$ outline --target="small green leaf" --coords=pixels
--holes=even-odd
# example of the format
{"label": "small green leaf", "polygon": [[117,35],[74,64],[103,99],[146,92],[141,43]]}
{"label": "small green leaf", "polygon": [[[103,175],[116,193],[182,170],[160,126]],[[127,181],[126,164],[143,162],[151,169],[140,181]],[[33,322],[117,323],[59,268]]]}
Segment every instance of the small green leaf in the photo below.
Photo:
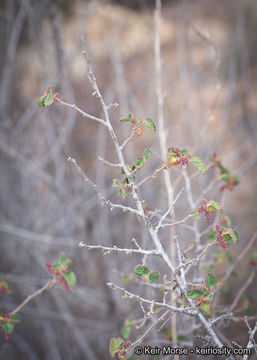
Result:
{"label": "small green leaf", "polygon": [[208,233],[208,236],[210,240],[215,240],[216,238],[216,231],[212,231]]}
{"label": "small green leaf", "polygon": [[111,338],[110,341],[109,345],[109,349],[110,355],[114,358],[116,352],[117,346],[116,338]]}
{"label": "small green leaf", "polygon": [[160,290],[161,292],[165,292],[166,286],[166,284],[162,284]]}
{"label": "small green leaf", "polygon": [[126,122],[130,121],[130,118],[132,118],[132,115],[130,114],[129,113],[128,117],[124,117],[120,118],[121,123],[122,122]]}
{"label": "small green leaf", "polygon": [[219,203],[213,200],[210,200],[209,202],[211,206],[212,206],[217,210],[221,210],[221,207]]}
{"label": "small green leaf", "polygon": [[143,166],[144,164],[144,159],[140,157],[138,159],[137,157],[136,163],[136,167],[139,168]]}
{"label": "small green leaf", "polygon": [[231,182],[230,181],[230,177],[229,173],[222,173],[219,177],[218,175],[218,179],[220,179],[227,183]]}
{"label": "small green leaf", "polygon": [[53,86],[49,86],[46,91],[47,93],[47,94],[44,98],[44,102],[45,106],[47,106],[51,105],[54,101],[53,94],[52,89],[53,91]]}
{"label": "small green leaf", "polygon": [[121,333],[124,339],[128,339],[131,332],[131,327],[129,326],[123,326],[121,329]]}
{"label": "small green leaf", "polygon": [[150,283],[154,283],[154,282],[158,281],[159,277],[160,277],[160,273],[158,272],[151,272],[149,275],[149,281]]}
{"label": "small green leaf", "polygon": [[120,185],[120,181],[117,179],[113,179],[113,187],[119,187]]}
{"label": "small green leaf", "polygon": [[10,316],[10,318],[13,323],[17,323],[20,322],[20,315],[18,314],[14,314]]}
{"label": "small green leaf", "polygon": [[42,97],[38,98],[37,103],[38,106],[44,109],[46,106],[44,100],[44,96],[40,96]]}
{"label": "small green leaf", "polygon": [[127,320],[127,321],[131,326],[135,321],[135,319],[133,317],[129,317]]}
{"label": "small green leaf", "polygon": [[204,164],[201,159],[195,156],[193,156],[188,160],[203,174],[204,172],[205,174],[206,168]]}
{"label": "small green leaf", "polygon": [[152,154],[151,150],[150,149],[146,149],[144,152],[144,159],[146,160],[150,158]]}
{"label": "small green leaf", "polygon": [[149,268],[143,265],[137,265],[134,270],[135,274],[139,276],[142,276],[148,274],[150,270],[149,269]]}
{"label": "small green leaf", "polygon": [[203,296],[204,294],[204,292],[202,290],[198,289],[192,289],[194,290],[189,290],[187,293],[188,297],[193,299],[197,299]]}
{"label": "small green leaf", "polygon": [[71,288],[75,288],[76,284],[76,277],[75,273],[71,271],[67,271],[64,275],[64,277],[68,283],[73,287]]}
{"label": "small green leaf", "polygon": [[209,273],[207,276],[206,285],[208,289],[212,288],[212,287],[216,286],[217,282],[216,278],[213,275]]}
{"label": "small green leaf", "polygon": [[124,275],[122,279],[123,279],[123,282],[126,286],[129,281],[129,276],[128,275]]}
{"label": "small green leaf", "polygon": [[232,230],[231,228],[228,228],[228,232],[233,241],[236,243],[238,242],[239,237],[237,232]]}
{"label": "small green leaf", "polygon": [[201,302],[200,307],[205,313],[210,314],[210,309],[211,305],[207,303],[202,303]]}
{"label": "small green leaf", "polygon": [[157,131],[156,130],[156,127],[154,121],[152,119],[148,118],[147,117],[145,121],[144,119],[144,123],[143,121],[144,125],[145,125],[153,132]]}
{"label": "small green leaf", "polygon": [[14,325],[15,327],[14,323],[7,321],[9,322],[1,322],[1,327],[4,329],[5,333],[9,334],[12,333],[13,329],[14,331]]}
{"label": "small green leaf", "polygon": [[187,151],[189,150],[184,149],[180,151],[180,154],[187,156],[191,157],[189,156],[191,156],[189,152]]}
{"label": "small green leaf", "polygon": [[178,154],[174,151],[174,147],[170,147],[169,149],[168,147],[168,156],[171,156],[178,157]]}
{"label": "small green leaf", "polygon": [[230,241],[231,239],[231,237],[229,233],[228,232],[224,232],[226,233],[222,234],[223,240],[226,241]]}
{"label": "small green leaf", "polygon": [[252,260],[257,260],[257,252],[253,252],[251,256]]}
{"label": "small green leaf", "polygon": [[71,262],[71,260],[67,258],[63,252],[62,252],[59,257],[59,261],[61,265],[69,265]]}
{"label": "small green leaf", "polygon": [[232,263],[232,257],[231,253],[227,250],[226,249],[225,255],[226,257],[228,262],[231,263]]}
{"label": "small green leaf", "polygon": [[132,178],[133,182],[137,181],[136,180],[136,178],[135,174]]}
{"label": "small green leaf", "polygon": [[60,270],[61,265],[58,263],[53,265],[52,264],[52,269]]}

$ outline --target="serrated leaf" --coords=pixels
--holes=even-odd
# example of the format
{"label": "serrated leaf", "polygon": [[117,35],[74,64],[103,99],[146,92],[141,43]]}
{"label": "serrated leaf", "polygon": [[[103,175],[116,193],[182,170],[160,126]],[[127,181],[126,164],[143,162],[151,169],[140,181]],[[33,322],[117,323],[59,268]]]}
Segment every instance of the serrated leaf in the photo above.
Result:
{"label": "serrated leaf", "polygon": [[140,157],[136,159],[136,167],[139,168],[143,166],[144,164],[144,159]]}
{"label": "serrated leaf", "polygon": [[4,329],[5,333],[9,334],[12,333],[13,329],[14,331],[14,325],[15,327],[14,323],[7,321],[9,322],[1,322],[1,327]]}
{"label": "serrated leaf", "polygon": [[151,150],[150,149],[146,149],[144,152],[144,159],[146,160],[150,158],[152,154]]}
{"label": "serrated leaf", "polygon": [[213,200],[210,200],[209,202],[211,206],[212,206],[217,210],[221,210],[221,207],[219,203]]}
{"label": "serrated leaf", "polygon": [[222,236],[223,240],[226,241],[230,241],[231,239],[231,237],[229,233],[224,233]]}
{"label": "serrated leaf", "polygon": [[130,121],[130,118],[132,118],[132,115],[130,114],[129,113],[128,117],[124,117],[120,118],[121,123],[122,122],[126,122]]}
{"label": "serrated leaf", "polygon": [[205,174],[206,168],[204,164],[201,159],[195,156],[193,156],[188,160],[203,174],[204,172]]}
{"label": "serrated leaf", "polygon": [[47,106],[51,105],[54,101],[53,94],[52,89],[53,91],[53,86],[49,86],[46,91],[47,95],[46,94],[44,98],[44,102],[45,106]]}
{"label": "serrated leaf", "polygon": [[59,257],[59,261],[61,265],[69,265],[71,262],[71,260],[67,258],[65,254],[62,252]]}
{"label": "serrated leaf", "polygon": [[149,281],[150,283],[154,283],[154,282],[158,281],[159,277],[160,277],[160,273],[158,272],[151,272],[149,275]]}
{"label": "serrated leaf", "polygon": [[197,299],[203,296],[204,294],[204,292],[202,290],[198,289],[191,289],[193,290],[189,290],[187,293],[188,297],[193,299]]}
{"label": "serrated leaf", "polygon": [[131,332],[131,327],[129,326],[123,326],[121,329],[121,333],[124,339],[128,339]]}
{"label": "serrated leaf", "polygon": [[146,118],[146,120],[144,120],[143,124],[147,126],[152,132],[155,132],[156,131],[156,127],[154,121],[150,118]]}
{"label": "serrated leaf", "polygon": [[149,269],[149,268],[143,265],[137,265],[134,270],[135,274],[139,276],[142,276],[148,274],[150,270]]}
{"label": "serrated leaf", "polygon": [[207,276],[206,285],[208,289],[212,288],[212,287],[216,286],[217,282],[216,278],[213,275],[209,273]]}
{"label": "serrated leaf", "polygon": [[18,314],[12,314],[14,315],[10,315],[10,318],[13,323],[17,323],[20,322],[20,315]]}
{"label": "serrated leaf", "polygon": [[120,185],[120,181],[117,179],[113,179],[113,187],[119,187]]}
{"label": "serrated leaf", "polygon": [[65,271],[64,277],[67,282],[73,287],[71,288],[75,288],[76,286],[76,277],[75,273],[71,271],[67,271],[66,273]]}
{"label": "serrated leaf", "polygon": [[208,233],[208,236],[210,240],[215,240],[216,238],[216,231],[212,231]]}
{"label": "serrated leaf", "polygon": [[238,234],[235,230],[234,232],[231,228],[228,228],[228,232],[233,241],[236,243],[238,242],[239,236],[238,238]]}
{"label": "serrated leaf", "polygon": [[112,357],[114,357],[116,352],[117,346],[116,338],[112,338],[110,339],[109,348],[109,352]]}

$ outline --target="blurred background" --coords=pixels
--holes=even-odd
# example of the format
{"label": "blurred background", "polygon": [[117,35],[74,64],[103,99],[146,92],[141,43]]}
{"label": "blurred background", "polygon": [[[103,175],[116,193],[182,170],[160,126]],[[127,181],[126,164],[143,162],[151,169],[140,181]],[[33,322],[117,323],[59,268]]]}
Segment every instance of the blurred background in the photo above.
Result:
{"label": "blurred background", "polygon": [[[142,318],[142,311],[136,302],[121,298],[121,294],[107,288],[106,281],[123,285],[122,276],[133,272],[134,266],[142,261],[141,257],[112,254],[104,256],[99,252],[82,250],[77,246],[80,241],[108,246],[132,247],[133,236],[146,250],[153,247],[138,218],[102,207],[94,191],[84,181],[67,160],[69,156],[74,157],[107,198],[116,203],[121,201],[112,185],[112,178],[119,178],[119,170],[107,166],[97,159],[98,155],[112,162],[118,161],[105,128],[57,104],[43,110],[37,107],[37,99],[49,85],[53,84],[61,99],[76,104],[90,114],[102,117],[102,110],[92,92],[82,51],[80,35],[84,35],[99,87],[107,103],[118,103],[119,107],[111,109],[111,121],[122,142],[129,136],[132,127],[127,123],[120,123],[118,119],[131,113],[137,117],[150,117],[157,122],[157,105],[154,51],[154,1],[144,0],[123,1],[1,0],[0,5],[0,35],[1,43],[0,66],[0,115],[1,119],[0,148],[0,275],[8,281],[13,293],[0,295],[0,314],[11,311],[29,295],[43,285],[50,278],[44,263],[48,261],[55,263],[62,250],[72,261],[72,269],[78,276],[78,288],[67,293],[59,286],[32,301],[21,313],[21,323],[17,325],[10,341],[5,343],[2,332],[0,339],[0,359],[109,359],[108,346],[110,337],[119,335],[124,319],[132,316]],[[255,0],[214,1],[208,0],[173,0],[163,2],[161,30],[165,127],[169,146],[177,146],[196,153],[207,164],[212,153],[217,151],[225,166],[240,177],[240,184],[233,192],[225,191],[223,196],[224,210],[239,233],[240,239],[238,246],[230,249],[234,258],[244,249],[256,228],[257,106],[256,94],[257,88],[257,4]],[[154,154],[139,176],[140,180],[162,165],[158,136],[145,129],[141,137],[137,137],[127,146],[126,159],[130,166],[147,146]],[[151,207],[167,211],[167,198],[162,175],[142,187],[141,195]],[[219,298],[220,305],[230,305],[251,270],[247,256],[236,268],[237,277],[231,279]],[[204,177],[195,177],[192,184],[195,200],[213,178],[214,170],[210,170]],[[233,335],[233,339],[244,344],[248,335],[245,327],[234,323],[224,331]],[[218,278],[225,274],[229,263],[210,254],[204,265],[209,265],[216,261]],[[178,220],[190,212],[185,193],[175,209]],[[178,234],[185,249],[194,240],[192,233],[180,227]],[[149,298],[161,296],[148,287],[140,290],[133,284],[128,284],[128,288]],[[256,279],[244,296],[249,305],[256,300]],[[180,169],[172,168],[171,177],[177,183],[176,193],[182,188],[183,180],[179,181]],[[208,196],[220,199],[219,183]],[[156,331],[151,340],[157,345],[163,335]],[[160,265],[156,259],[149,259],[149,266],[158,270]],[[179,335],[185,335],[186,323],[180,322]],[[167,245],[169,232],[162,231],[163,243]],[[188,334],[186,342],[194,344],[194,334]],[[250,314],[256,314],[256,305],[252,304]],[[167,327],[165,335],[167,341],[171,338]],[[204,229],[205,221],[200,220],[199,227]],[[129,197],[124,204],[133,204]],[[160,268],[162,276],[168,270]]]}

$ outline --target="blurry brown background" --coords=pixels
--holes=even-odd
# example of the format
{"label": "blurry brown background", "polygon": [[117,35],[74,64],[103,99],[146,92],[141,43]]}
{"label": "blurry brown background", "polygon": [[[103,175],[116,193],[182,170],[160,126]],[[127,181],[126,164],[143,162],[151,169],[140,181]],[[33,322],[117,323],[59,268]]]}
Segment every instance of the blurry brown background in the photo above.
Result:
{"label": "blurry brown background", "polygon": [[[110,246],[130,247],[133,236],[146,248],[152,248],[140,222],[130,216],[103,208],[91,188],[87,186],[66,160],[70,156],[75,157],[90,178],[94,180],[104,194],[115,202],[120,200],[111,186],[113,177],[119,177],[119,171],[107,167],[97,160],[97,154],[116,163],[111,143],[105,130],[99,125],[55,104],[44,110],[38,108],[36,100],[49,85],[54,85],[61,99],[74,103],[93,115],[102,116],[101,109],[92,92],[87,76],[87,69],[81,50],[80,34],[84,35],[100,89],[107,103],[119,103],[119,107],[111,111],[111,120],[121,138],[125,139],[130,134],[130,125],[119,123],[119,118],[130,112],[136,116],[157,118],[154,58],[154,1],[94,1],[2,0],[0,4],[1,73],[0,86],[0,114],[1,118],[0,151],[0,196],[0,274],[6,277],[13,292],[0,298],[1,314],[10,311],[28,295],[44,284],[48,278],[45,261],[54,262],[62,250],[73,261],[72,268],[78,276],[78,287],[68,294],[58,287],[31,302],[22,313],[21,320],[9,342],[5,342],[1,333],[0,359],[109,359],[108,344],[111,336],[117,336],[125,318],[132,316],[142,317],[141,309],[133,301],[121,300],[119,294],[107,289],[105,282],[123,283],[119,274],[128,274],[142,259],[110,254],[103,257],[100,253],[83,251],[78,248],[79,241]],[[243,249],[256,227],[256,194],[257,76],[257,3],[253,0],[220,1],[200,0],[163,2],[163,20],[161,30],[163,64],[164,110],[169,146],[174,145],[192,150],[197,146],[197,153],[207,164],[210,155],[215,151],[222,157],[224,164],[241,177],[240,185],[225,195],[225,208],[240,236],[239,246],[231,250],[235,256]],[[127,160],[131,165],[147,146],[153,150],[153,157],[140,176],[146,175],[161,164],[158,138],[146,130],[141,138],[137,138],[128,148]],[[142,195],[153,208],[166,209],[164,188],[161,176],[142,189]],[[238,276],[230,282],[231,291],[223,294],[222,304],[230,304],[234,294],[247,277],[250,270],[247,257],[237,270]],[[201,188],[207,186],[214,173],[210,173],[195,182],[195,199],[199,196]],[[188,213],[188,202],[184,196],[176,210],[177,218]],[[186,245],[194,240],[188,231],[178,233]],[[250,301],[255,302],[256,280],[247,294]],[[217,50],[207,44],[199,34],[209,35]],[[234,340],[246,341],[247,331],[244,337],[234,330]],[[212,104],[219,86],[221,90],[213,111]],[[201,133],[212,113],[212,119],[207,130]],[[219,191],[218,185],[211,194],[217,198]],[[176,179],[179,173],[175,169],[171,176]],[[151,291],[145,290],[146,296],[152,297]],[[183,323],[180,331],[183,336]],[[158,266],[154,259],[153,266]]]}

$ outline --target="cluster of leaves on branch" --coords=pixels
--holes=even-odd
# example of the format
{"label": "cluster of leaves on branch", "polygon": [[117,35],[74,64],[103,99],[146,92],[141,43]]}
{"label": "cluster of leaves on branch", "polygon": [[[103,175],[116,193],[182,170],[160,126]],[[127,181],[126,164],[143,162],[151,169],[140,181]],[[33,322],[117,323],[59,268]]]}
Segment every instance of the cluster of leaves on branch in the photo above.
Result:
{"label": "cluster of leaves on branch", "polygon": [[[43,293],[45,290],[53,288],[58,280],[62,286],[65,290],[69,290],[68,284],[74,288],[76,285],[76,276],[74,272],[70,271],[68,267],[71,263],[71,260],[66,257],[64,253],[61,253],[59,257],[59,262],[53,265],[47,261],[46,265],[50,273],[55,275],[54,277],[44,285],[41,289],[37,290],[34,294],[30,295],[24,302],[10,313],[6,313],[5,315],[0,315],[0,328],[4,333],[5,340],[9,340],[11,334],[14,330],[15,325],[20,322],[20,316],[18,313],[30,300],[39,294]],[[4,280],[0,280],[0,294],[10,294],[11,292],[8,283]]]}
{"label": "cluster of leaves on branch", "polygon": [[70,270],[69,269],[69,265],[71,264],[71,260],[66,257],[64,253],[61,253],[59,257],[59,262],[52,265],[50,262],[46,262],[46,266],[49,272],[54,275],[51,282],[50,288],[53,288],[56,284],[58,280],[62,286],[65,290],[69,290],[69,285],[73,288],[75,288],[76,284],[76,277],[75,273]]}
{"label": "cluster of leaves on branch", "polygon": [[54,86],[49,86],[45,92],[44,92],[43,96],[40,97],[37,101],[38,106],[44,109],[45,108],[48,106],[50,106],[58,96],[58,93],[53,94],[53,90]]}
{"label": "cluster of leaves on branch", "polygon": [[[189,260],[185,250],[179,259],[180,268],[169,266],[175,278],[171,281],[167,281],[165,274],[161,283],[157,283],[161,274],[157,271],[151,271],[145,264],[145,257],[142,264],[137,265],[131,273],[122,277],[125,285],[130,281],[138,282],[142,281],[155,288],[159,288],[163,296],[163,303],[165,303],[165,297],[168,292],[173,291],[178,285],[182,291],[181,297],[177,298],[177,307],[184,308],[186,313],[193,308],[196,313],[210,317],[216,314],[212,307],[214,290],[217,284],[217,280],[213,274],[215,263],[205,267],[207,274],[204,284],[192,284],[186,283],[185,288],[179,284],[176,274],[188,271],[193,263],[199,263],[201,257],[212,244],[217,244],[222,249],[216,249],[216,264],[226,257],[228,262],[232,264],[232,254],[226,249],[232,242],[238,243],[238,232],[232,229],[230,219],[223,212],[219,203],[212,199],[208,200],[203,199],[201,204],[196,203],[196,210],[180,221],[162,225],[163,220],[169,212],[171,208],[163,215],[157,226],[148,219],[147,225],[156,235],[161,227],[177,225],[182,223],[191,218],[196,221],[202,213],[209,223],[213,214],[217,213],[215,220],[210,226],[213,230],[208,233],[208,239],[212,240],[198,257]],[[132,166],[125,164],[124,159],[119,151],[125,146],[121,145],[117,151],[121,164],[108,164],[121,167],[121,179],[113,179],[113,187],[118,188],[118,194],[124,200],[134,190],[133,196],[137,197],[139,186],[162,170],[171,168],[177,165],[185,166],[191,164],[197,168],[201,174],[205,174],[207,168],[200,158],[192,154],[186,149],[181,150],[175,146],[168,148],[168,159],[162,167],[136,185],[136,173],[142,169],[153,153],[147,148],[141,157],[137,158]],[[124,324],[121,330],[121,336],[110,340],[109,349],[110,355],[121,360],[127,359],[126,354],[133,344],[129,339],[135,320],[130,317]],[[58,280],[66,290],[68,285],[75,286],[76,281],[75,275],[69,271],[66,257],[61,254],[59,264],[47,264],[48,269],[54,276],[51,282],[52,287]],[[228,189],[233,190],[235,186],[239,184],[239,178],[224,167],[217,155],[213,154],[211,158],[212,166],[220,169],[216,179],[225,183],[220,190]],[[133,117],[130,113],[127,117],[121,118],[120,122],[129,122],[132,126],[132,134],[125,143],[133,137],[134,133],[140,137],[145,126],[155,133],[156,129],[154,121],[149,118],[144,119]],[[54,97],[51,86],[38,101],[40,107],[48,106],[53,102]],[[142,207],[145,214],[152,209],[147,203],[138,199],[141,205],[140,214],[143,218]],[[117,250],[130,254],[134,249],[119,249],[116,247],[107,249],[108,252]],[[119,288],[125,292],[124,297],[134,297],[141,301],[140,296],[129,293],[125,288]],[[254,252],[250,263],[257,267],[257,256]],[[147,251],[138,246],[138,250],[134,250],[147,256]],[[109,122],[108,126],[112,137],[116,136]],[[160,256],[166,259],[159,249],[162,245],[156,247]],[[153,300],[152,310],[156,311]],[[96,84],[94,88],[100,94]],[[63,104],[71,105],[56,99]],[[122,206],[128,210],[129,212],[130,208]],[[196,247],[194,243],[190,248]],[[206,324],[211,324],[208,319]],[[77,108],[80,113],[84,112]],[[160,303],[156,304],[159,308]]]}
{"label": "cluster of leaves on branch", "polygon": [[206,168],[204,164],[200,158],[195,156],[192,156],[189,152],[189,151],[185,149],[181,150],[179,148],[175,147],[170,147],[168,150],[168,160],[166,164],[166,168],[170,168],[171,166],[178,165],[187,165],[188,163],[192,163],[200,172],[204,174],[206,170]]}
{"label": "cluster of leaves on branch", "polygon": [[234,187],[238,185],[240,181],[239,177],[237,175],[231,174],[231,172],[226,168],[225,168],[221,162],[220,158],[218,157],[216,153],[214,153],[210,158],[210,160],[213,164],[213,166],[218,168],[220,172],[219,173],[217,176],[217,179],[220,180],[224,181],[225,184],[222,185],[220,189],[222,191],[226,189],[233,191]]}
{"label": "cluster of leaves on branch", "polygon": [[129,122],[133,125],[133,129],[135,133],[139,136],[141,136],[142,132],[142,125],[144,125],[149,128],[152,132],[154,132],[156,131],[156,127],[154,122],[151,118],[147,118],[144,120],[140,118],[135,118],[130,114],[129,113],[128,117],[124,117],[119,120],[122,122]]}

